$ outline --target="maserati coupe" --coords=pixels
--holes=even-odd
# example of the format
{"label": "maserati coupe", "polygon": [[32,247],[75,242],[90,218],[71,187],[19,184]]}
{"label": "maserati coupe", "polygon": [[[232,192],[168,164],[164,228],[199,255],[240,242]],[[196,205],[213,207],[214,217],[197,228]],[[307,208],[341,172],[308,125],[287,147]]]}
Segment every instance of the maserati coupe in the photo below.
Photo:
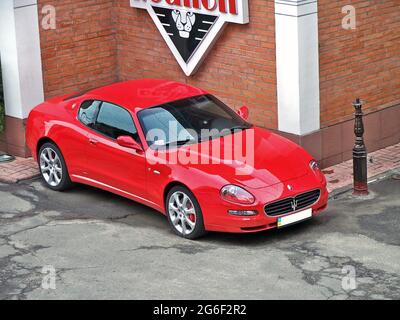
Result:
{"label": "maserati coupe", "polygon": [[313,218],[327,208],[328,196],[325,178],[316,161],[301,147],[281,136],[247,122],[250,110],[244,106],[235,111],[206,91],[176,82],[153,79],[144,79],[118,83],[81,93],[54,98],[39,105],[31,111],[27,123],[26,138],[27,144],[37,162],[45,185],[54,191],[63,191],[78,183],[94,186],[149,206],[165,215],[172,229],[177,235],[189,239],[199,238],[209,231],[247,233],[284,227]]}

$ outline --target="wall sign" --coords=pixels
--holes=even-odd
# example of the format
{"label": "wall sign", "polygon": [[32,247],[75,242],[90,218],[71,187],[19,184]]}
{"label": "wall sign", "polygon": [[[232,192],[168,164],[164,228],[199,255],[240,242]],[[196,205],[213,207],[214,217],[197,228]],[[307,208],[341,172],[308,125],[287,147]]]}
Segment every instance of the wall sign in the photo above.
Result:
{"label": "wall sign", "polygon": [[249,22],[249,17],[248,0],[130,0],[131,6],[137,8],[146,9],[150,15],[170,49],[181,67],[187,76],[194,74],[214,43],[215,43],[227,23],[245,24]]}

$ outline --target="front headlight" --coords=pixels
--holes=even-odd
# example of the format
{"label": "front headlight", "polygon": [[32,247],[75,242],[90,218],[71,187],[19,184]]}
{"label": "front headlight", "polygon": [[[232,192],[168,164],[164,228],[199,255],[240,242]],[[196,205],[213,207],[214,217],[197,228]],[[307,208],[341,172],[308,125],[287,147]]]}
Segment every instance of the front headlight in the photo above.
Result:
{"label": "front headlight", "polygon": [[310,167],[312,171],[313,171],[315,175],[319,180],[321,183],[326,184],[326,182],[325,177],[318,164],[315,160],[311,160],[310,163]]}
{"label": "front headlight", "polygon": [[314,160],[311,160],[310,163],[310,168],[315,171],[320,170],[318,163]]}
{"label": "front headlight", "polygon": [[248,205],[252,204],[256,201],[253,195],[244,189],[238,186],[234,185],[228,185],[224,187],[221,190],[220,194],[223,200],[234,203]]}

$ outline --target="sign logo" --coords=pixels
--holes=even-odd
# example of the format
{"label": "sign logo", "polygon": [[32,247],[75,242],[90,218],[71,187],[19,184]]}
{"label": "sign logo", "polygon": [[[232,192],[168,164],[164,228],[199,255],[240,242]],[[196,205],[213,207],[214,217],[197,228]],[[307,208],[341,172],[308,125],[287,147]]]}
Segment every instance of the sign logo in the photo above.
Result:
{"label": "sign logo", "polygon": [[222,32],[227,23],[245,24],[249,22],[249,17],[248,0],[130,0],[131,6],[137,8],[146,9],[150,15],[173,54],[186,75],[189,76],[194,74]]}

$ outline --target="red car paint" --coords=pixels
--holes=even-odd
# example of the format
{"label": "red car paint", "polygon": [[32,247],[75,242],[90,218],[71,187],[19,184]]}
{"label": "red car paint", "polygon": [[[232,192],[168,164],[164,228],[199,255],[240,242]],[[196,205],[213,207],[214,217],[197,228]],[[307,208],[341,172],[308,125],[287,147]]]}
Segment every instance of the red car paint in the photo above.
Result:
{"label": "red car paint", "polygon": [[[28,117],[26,139],[33,156],[37,160],[38,146],[47,138],[58,145],[65,159],[71,180],[103,189],[147,205],[165,214],[165,196],[169,187],[177,183],[184,185],[194,193],[202,209],[205,227],[209,231],[238,232],[254,232],[277,227],[277,217],[267,216],[264,212],[264,206],[269,203],[315,189],[321,189],[320,199],[311,207],[315,216],[327,208],[328,196],[325,177],[320,170],[312,170],[309,165],[312,158],[304,149],[284,138],[261,128],[255,127],[248,130],[254,130],[254,149],[255,155],[254,170],[251,175],[237,176],[233,165],[223,164],[214,165],[198,164],[151,164],[146,157],[148,146],[136,114],[142,109],[185,98],[206,94],[206,91],[170,81],[146,79],[119,83],[93,90],[73,98],[65,99],[69,96],[58,97],[43,103],[32,110]],[[143,146],[143,151],[123,147],[116,142],[88,128],[76,118],[81,102],[92,99],[110,102],[125,108],[131,113]],[[252,205],[241,205],[228,202],[221,198],[220,191],[226,184],[235,184],[250,192],[256,199]],[[231,216],[227,210],[254,210],[259,213],[254,216]],[[195,145],[189,145],[181,148],[189,153]],[[171,149],[163,152],[178,152]]]}

